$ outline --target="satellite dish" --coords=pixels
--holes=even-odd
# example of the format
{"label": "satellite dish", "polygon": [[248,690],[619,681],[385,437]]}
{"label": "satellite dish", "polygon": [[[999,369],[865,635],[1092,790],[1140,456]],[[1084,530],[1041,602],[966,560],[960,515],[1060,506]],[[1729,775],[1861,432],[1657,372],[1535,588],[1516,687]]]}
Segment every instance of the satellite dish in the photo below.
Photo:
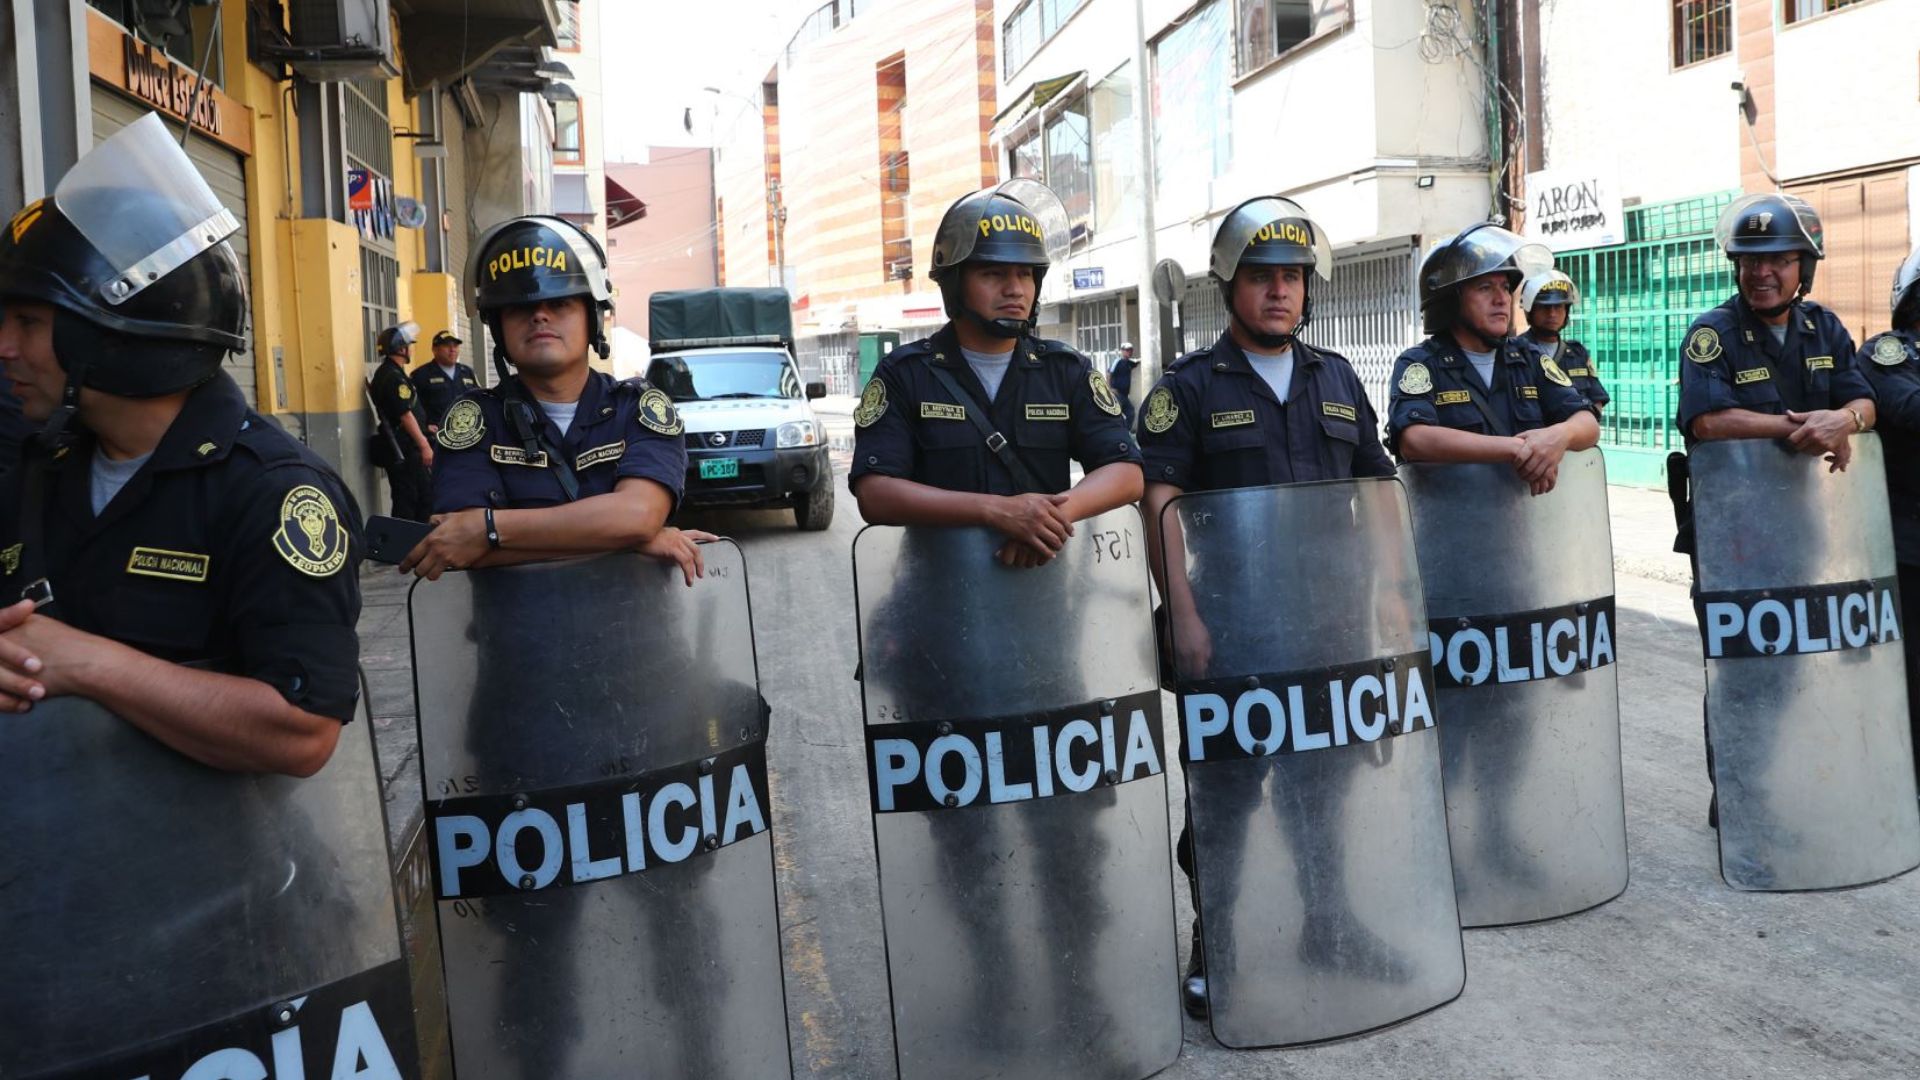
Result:
{"label": "satellite dish", "polygon": [[1183,297],[1187,282],[1185,273],[1179,263],[1174,259],[1169,258],[1158,261],[1152,273],[1151,288],[1154,296],[1160,302],[1169,304],[1179,302]]}

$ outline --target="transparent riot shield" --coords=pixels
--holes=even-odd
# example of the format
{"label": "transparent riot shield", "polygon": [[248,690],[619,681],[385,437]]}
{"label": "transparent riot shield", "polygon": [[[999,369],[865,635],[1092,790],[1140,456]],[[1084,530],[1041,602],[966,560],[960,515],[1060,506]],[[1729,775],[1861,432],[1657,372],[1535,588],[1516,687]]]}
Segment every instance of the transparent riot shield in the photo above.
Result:
{"label": "transparent riot shield", "polygon": [[1804,890],[1859,885],[1903,873],[1920,863],[1920,821],[1908,722],[1900,604],[1881,443],[1869,434],[1852,439],[1853,459],[1847,471],[1831,474],[1822,458],[1790,453],[1771,440],[1744,440],[1701,443],[1690,452],[1700,614],[1706,670],[1706,714],[1719,811],[1721,870],[1728,885],[1746,890]]}
{"label": "transparent riot shield", "polygon": [[545,1077],[689,1077],[758,1079],[790,1075],[765,757],[766,717],[758,694],[746,568],[737,546],[725,541],[703,545],[707,576],[688,589],[676,568],[630,553],[453,574],[414,586],[410,601],[420,728],[420,756],[455,1068],[463,1080]]}
{"label": "transparent riot shield", "polygon": [[987,530],[868,527],[854,545],[867,756],[899,1075],[905,1080],[1005,1076],[1137,1080],[1173,1063],[1181,1043],[1161,714],[1149,615],[1147,558],[1138,512],[1126,507],[1080,523],[1061,555],[1038,569],[1009,569],[993,559],[1003,539]]}
{"label": "transparent riot shield", "polygon": [[0,1077],[130,1077],[339,1075],[335,1062],[361,1063],[366,1077],[419,1077],[408,976],[399,936],[379,784],[369,728],[363,717],[345,728],[330,763],[307,779],[218,771],[189,760],[91,701],[61,697],[0,723],[0,757],[21,767],[0,793],[0,818],[7,832],[0,859]]}
{"label": "transparent riot shield", "polygon": [[1510,925],[1564,916],[1608,902],[1625,891],[1629,877],[1615,652],[1614,580],[1604,461],[1598,449],[1565,455],[1554,490],[1536,498],[1507,466],[1487,464],[1414,464],[1401,467],[1413,513],[1442,731],[1446,794],[1462,926]]}
{"label": "transparent riot shield", "polygon": [[1396,480],[1367,479],[1195,493],[1179,496],[1163,510],[1168,608],[1212,1029],[1219,1042],[1234,1048],[1298,1045],[1351,1036],[1404,1020],[1452,1001],[1464,987],[1465,966],[1455,904],[1421,593],[1405,497]]}

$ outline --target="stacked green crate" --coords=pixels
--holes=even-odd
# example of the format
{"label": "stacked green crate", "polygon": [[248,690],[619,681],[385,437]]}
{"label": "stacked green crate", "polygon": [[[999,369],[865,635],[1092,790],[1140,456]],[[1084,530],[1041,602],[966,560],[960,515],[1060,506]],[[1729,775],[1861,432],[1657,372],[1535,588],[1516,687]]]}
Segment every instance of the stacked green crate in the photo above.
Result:
{"label": "stacked green crate", "polygon": [[1740,193],[1732,191],[1628,209],[1625,244],[1558,253],[1556,263],[1576,281],[1580,297],[1568,335],[1585,343],[1612,398],[1601,423],[1611,482],[1664,488],[1666,455],[1682,445],[1674,420],[1678,402],[1678,358],[1687,327],[1695,316],[1725,300],[1734,288],[1729,262],[1713,243],[1713,228],[1720,214]]}

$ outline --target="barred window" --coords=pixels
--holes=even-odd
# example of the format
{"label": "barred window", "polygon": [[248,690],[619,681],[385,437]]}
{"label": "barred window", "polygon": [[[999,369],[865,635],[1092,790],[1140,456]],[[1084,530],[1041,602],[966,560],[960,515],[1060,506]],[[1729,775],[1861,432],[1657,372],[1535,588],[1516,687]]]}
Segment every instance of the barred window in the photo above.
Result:
{"label": "barred window", "polygon": [[1785,0],[1785,20],[1789,23],[1797,22],[1859,3],[1861,0]]}
{"label": "barred window", "polygon": [[1675,0],[1673,16],[1672,61],[1676,69],[1723,55],[1731,51],[1733,34],[1732,17],[1732,0]]}

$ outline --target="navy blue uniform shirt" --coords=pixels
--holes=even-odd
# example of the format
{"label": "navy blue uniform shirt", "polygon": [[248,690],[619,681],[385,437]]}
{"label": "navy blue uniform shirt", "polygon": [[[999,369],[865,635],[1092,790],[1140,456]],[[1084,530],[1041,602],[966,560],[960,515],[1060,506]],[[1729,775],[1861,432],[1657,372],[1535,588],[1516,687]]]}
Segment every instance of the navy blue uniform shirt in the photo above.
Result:
{"label": "navy blue uniform shirt", "polygon": [[1867,340],[1854,363],[1871,384],[1878,416],[1876,427],[1883,444],[1897,559],[1898,563],[1920,566],[1920,336],[1908,331],[1892,331]]}
{"label": "navy blue uniform shirt", "polygon": [[1486,385],[1450,333],[1432,336],[1404,353],[1396,361],[1387,429],[1387,446],[1397,454],[1399,435],[1414,424],[1431,424],[1489,435],[1511,435],[1560,423],[1592,408],[1564,371],[1523,338],[1508,338],[1495,353],[1492,386]]}
{"label": "navy blue uniform shirt", "polygon": [[411,457],[418,452],[415,444],[402,429],[402,416],[413,415],[425,435],[428,416],[423,410],[419,396],[405,370],[397,360],[383,357],[371,379],[371,394],[380,419],[390,425],[404,452]]}
{"label": "navy blue uniform shirt", "polygon": [[1115,462],[1140,462],[1140,455],[1122,417],[1122,406],[1105,378],[1086,357],[1064,343],[1023,337],[1015,342],[1012,359],[996,396],[987,403],[984,387],[965,361],[950,325],[930,337],[897,348],[880,362],[855,411],[856,435],[850,482],[869,474],[893,476],[948,490],[1005,495],[1023,493],[969,417],[975,406],[956,398],[934,377],[933,368],[941,368],[976,401],[987,408],[993,429],[1003,435],[1048,495],[1070,488],[1070,461],[1078,461],[1087,472]]}
{"label": "navy blue uniform shirt", "polygon": [[478,381],[472,368],[465,364],[456,364],[453,375],[448,375],[437,362],[430,360],[412,370],[409,378],[426,418],[431,424],[438,425],[448,409],[466,390],[478,388]]}
{"label": "navy blue uniform shirt", "polygon": [[1138,434],[1148,480],[1194,491],[1393,475],[1394,468],[1379,440],[1377,418],[1358,376],[1344,357],[1297,341],[1293,347],[1294,367],[1288,398],[1282,402],[1228,332],[1212,346],[1183,356],[1172,365],[1149,394],[1141,411]]}
{"label": "navy blue uniform shirt", "polygon": [[618,381],[604,372],[591,371],[569,430],[563,435],[525,390],[542,432],[542,449],[530,456],[507,428],[502,387],[468,391],[449,408],[438,432],[433,484],[433,507],[435,514],[488,506],[498,509],[551,507],[569,501],[551,460],[555,453],[562,455],[577,479],[579,498],[610,493],[620,478],[643,477],[665,486],[676,508],[684,488],[687,459],[682,422],[666,394],[638,379]]}
{"label": "navy blue uniform shirt", "polygon": [[1835,315],[1817,303],[1799,299],[1789,311],[1785,343],[1777,343],[1765,325],[1738,295],[1694,319],[1681,346],[1680,393],[1677,422],[1688,447],[1694,442],[1690,425],[1703,414],[1734,408],[1770,415],[1841,407],[1851,400],[1874,397],[1872,385],[1855,364],[1856,351],[1850,335]]}
{"label": "navy blue uniform shirt", "polygon": [[1595,407],[1604,407],[1610,403],[1610,396],[1606,390],[1587,348],[1583,343],[1564,337],[1555,345],[1533,339],[1529,336],[1528,341],[1545,356],[1555,361],[1560,370],[1572,380],[1574,386]]}
{"label": "navy blue uniform shirt", "polygon": [[350,721],[358,694],[357,672],[361,522],[359,510],[328,463],[248,408],[237,385],[223,372],[194,391],[147,461],[96,517],[92,511],[90,472],[95,440],[82,429],[74,446],[49,463],[42,522],[45,551],[23,559],[23,467],[0,477],[0,598],[11,603],[37,572],[48,576],[60,621],[160,658],[261,680],[301,710]]}

